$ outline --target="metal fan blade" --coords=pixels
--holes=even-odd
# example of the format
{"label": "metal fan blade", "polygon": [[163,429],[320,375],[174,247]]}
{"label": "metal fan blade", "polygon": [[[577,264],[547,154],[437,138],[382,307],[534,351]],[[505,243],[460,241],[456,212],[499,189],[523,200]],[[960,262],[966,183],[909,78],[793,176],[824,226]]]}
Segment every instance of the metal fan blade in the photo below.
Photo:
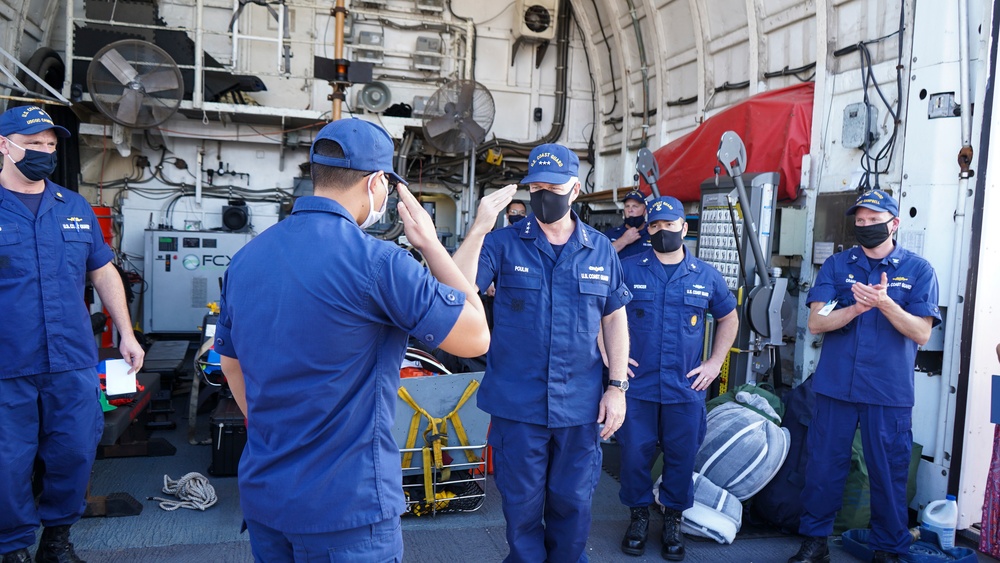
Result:
{"label": "metal fan blade", "polygon": [[115,49],[111,49],[101,57],[100,61],[104,67],[124,85],[127,85],[136,79],[138,73],[126,59]]}
{"label": "metal fan blade", "polygon": [[459,127],[474,145],[478,145],[485,137],[487,131],[472,119],[462,119],[459,123]]}
{"label": "metal fan blade", "polygon": [[176,89],[179,85],[177,75],[171,70],[162,70],[140,76],[140,82],[147,93],[153,93],[168,90]]}
{"label": "metal fan blade", "polygon": [[152,113],[155,123],[158,124],[162,123],[172,116],[175,111],[175,108],[165,106],[156,104],[149,105],[149,107]]}
{"label": "metal fan blade", "polygon": [[135,124],[141,107],[141,103],[143,96],[139,91],[130,88],[126,88],[120,100],[118,110],[116,113],[116,120],[122,123]]}
{"label": "metal fan blade", "polygon": [[458,125],[458,119],[452,115],[445,115],[443,116],[436,117],[426,122],[425,127],[428,134],[431,138],[435,138],[449,131]]}
{"label": "metal fan blade", "polygon": [[463,83],[458,99],[458,106],[457,111],[461,114],[465,114],[470,112],[472,108],[476,83],[470,80]]}

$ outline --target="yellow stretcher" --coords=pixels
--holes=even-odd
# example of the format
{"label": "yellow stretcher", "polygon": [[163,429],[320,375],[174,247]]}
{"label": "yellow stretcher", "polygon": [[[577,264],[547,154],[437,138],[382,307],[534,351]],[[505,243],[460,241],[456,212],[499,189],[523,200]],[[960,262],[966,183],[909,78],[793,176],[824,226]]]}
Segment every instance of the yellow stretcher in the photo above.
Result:
{"label": "yellow stretcher", "polygon": [[407,513],[417,516],[442,512],[469,512],[478,509],[484,503],[486,470],[483,459],[490,417],[476,407],[476,394],[484,372],[446,374],[402,379],[398,395],[396,419],[392,434],[400,446],[404,493],[407,498]]}

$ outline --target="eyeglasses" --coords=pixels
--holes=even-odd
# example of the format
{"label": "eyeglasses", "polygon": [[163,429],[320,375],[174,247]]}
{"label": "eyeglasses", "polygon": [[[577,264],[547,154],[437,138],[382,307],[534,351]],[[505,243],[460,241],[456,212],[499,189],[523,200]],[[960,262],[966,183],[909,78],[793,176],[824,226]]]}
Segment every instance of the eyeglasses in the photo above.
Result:
{"label": "eyeglasses", "polygon": [[369,173],[369,175],[379,173],[377,172],[382,172],[387,182],[387,189],[388,195],[392,195],[396,191],[399,181],[389,174],[384,171],[375,170]]}

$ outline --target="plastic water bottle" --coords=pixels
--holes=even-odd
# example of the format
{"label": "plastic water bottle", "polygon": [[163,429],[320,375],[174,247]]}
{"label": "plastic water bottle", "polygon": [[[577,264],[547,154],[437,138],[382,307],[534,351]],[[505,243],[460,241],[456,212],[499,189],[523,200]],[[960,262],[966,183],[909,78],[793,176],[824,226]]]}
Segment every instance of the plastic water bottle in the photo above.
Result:
{"label": "plastic water bottle", "polygon": [[945,500],[932,501],[925,507],[921,519],[921,529],[932,532],[937,536],[941,549],[954,549],[955,531],[957,526],[958,512],[956,499],[955,495],[947,495]]}

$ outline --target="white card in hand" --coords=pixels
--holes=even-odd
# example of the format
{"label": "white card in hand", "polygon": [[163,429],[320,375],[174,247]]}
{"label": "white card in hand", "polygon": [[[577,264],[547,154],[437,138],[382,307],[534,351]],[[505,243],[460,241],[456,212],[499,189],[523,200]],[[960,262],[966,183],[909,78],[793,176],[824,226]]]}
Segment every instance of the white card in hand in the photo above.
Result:
{"label": "white card in hand", "polygon": [[136,373],[128,373],[131,368],[125,360],[122,359],[106,360],[106,394],[110,396],[136,392]]}

